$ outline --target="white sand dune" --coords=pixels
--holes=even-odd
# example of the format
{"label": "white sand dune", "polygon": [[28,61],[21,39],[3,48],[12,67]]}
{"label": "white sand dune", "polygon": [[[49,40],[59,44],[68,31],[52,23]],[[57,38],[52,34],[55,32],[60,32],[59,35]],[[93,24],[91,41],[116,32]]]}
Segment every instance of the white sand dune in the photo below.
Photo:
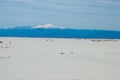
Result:
{"label": "white sand dune", "polygon": [[77,39],[57,39],[37,38],[0,38],[0,41],[4,42],[0,44],[0,80],[120,80],[120,40],[114,41],[104,41]]}

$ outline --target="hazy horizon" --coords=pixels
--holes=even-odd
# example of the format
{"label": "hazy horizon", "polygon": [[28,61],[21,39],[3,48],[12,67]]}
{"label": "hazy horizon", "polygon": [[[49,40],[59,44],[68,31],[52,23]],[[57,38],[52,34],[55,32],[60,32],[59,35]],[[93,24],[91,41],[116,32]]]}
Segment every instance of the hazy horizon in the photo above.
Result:
{"label": "hazy horizon", "polygon": [[119,30],[120,32],[120,10],[119,12],[120,6],[120,1],[118,0],[0,0],[0,28],[2,27],[9,28],[17,26],[33,26],[44,25],[49,24],[54,25],[59,28],[60,27],[71,28],[85,29],[89,29],[108,30]]}

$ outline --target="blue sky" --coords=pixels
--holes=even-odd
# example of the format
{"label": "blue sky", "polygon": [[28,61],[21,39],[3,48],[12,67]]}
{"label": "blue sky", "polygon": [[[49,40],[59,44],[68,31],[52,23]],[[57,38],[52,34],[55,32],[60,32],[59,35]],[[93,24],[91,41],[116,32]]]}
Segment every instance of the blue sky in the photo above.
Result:
{"label": "blue sky", "polygon": [[0,27],[10,27],[19,26],[36,25],[51,24],[60,27],[76,28],[85,29],[105,29],[116,30],[120,30],[120,0],[0,0]]}

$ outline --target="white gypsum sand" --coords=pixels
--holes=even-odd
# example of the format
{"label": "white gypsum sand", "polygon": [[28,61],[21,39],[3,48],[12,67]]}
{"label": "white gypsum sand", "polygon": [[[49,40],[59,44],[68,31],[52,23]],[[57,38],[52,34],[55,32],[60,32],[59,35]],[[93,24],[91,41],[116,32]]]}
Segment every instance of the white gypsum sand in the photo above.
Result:
{"label": "white gypsum sand", "polygon": [[82,39],[58,39],[52,38],[54,39],[40,38],[0,38],[1,43],[0,44],[0,80],[120,80],[120,40],[99,40],[91,39],[93,40],[87,39],[88,40]]}

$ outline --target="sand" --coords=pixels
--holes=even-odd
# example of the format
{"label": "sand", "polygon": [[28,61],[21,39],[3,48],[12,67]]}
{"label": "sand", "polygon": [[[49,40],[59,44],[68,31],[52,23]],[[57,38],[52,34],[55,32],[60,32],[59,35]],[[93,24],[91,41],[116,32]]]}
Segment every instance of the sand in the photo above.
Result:
{"label": "sand", "polygon": [[81,39],[62,39],[48,38],[50,39],[44,38],[12,38],[8,37],[8,38],[1,37],[0,40],[0,80],[120,80],[120,40],[109,40]]}

